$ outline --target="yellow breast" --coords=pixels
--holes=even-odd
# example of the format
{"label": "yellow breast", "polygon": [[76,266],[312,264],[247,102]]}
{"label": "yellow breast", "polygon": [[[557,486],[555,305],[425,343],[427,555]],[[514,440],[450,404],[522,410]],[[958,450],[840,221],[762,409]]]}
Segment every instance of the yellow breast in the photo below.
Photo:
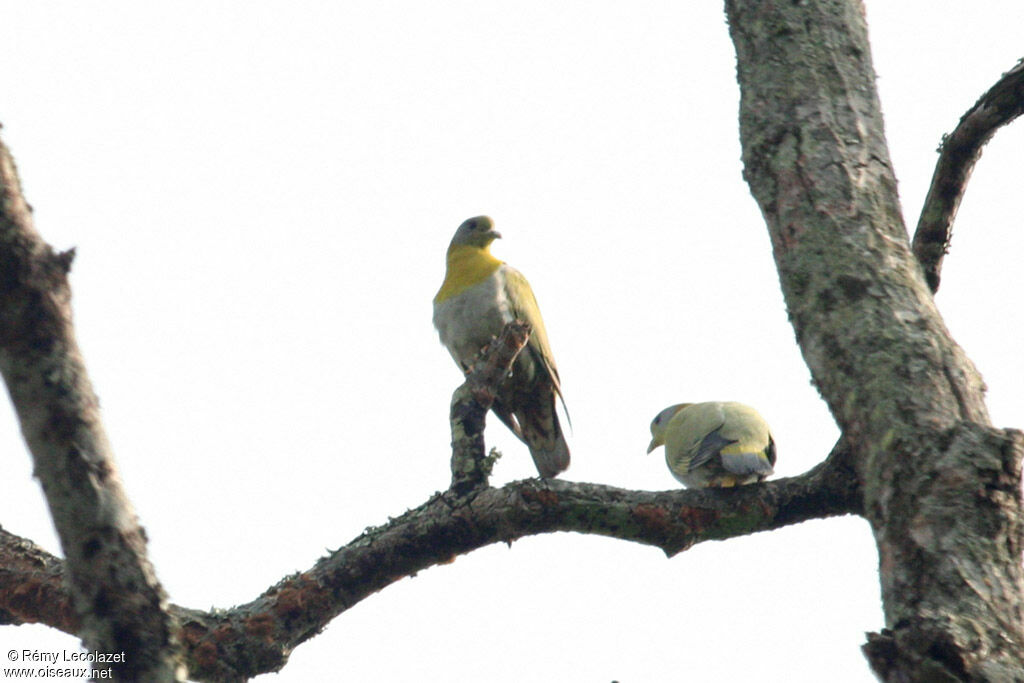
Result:
{"label": "yellow breast", "polygon": [[456,245],[449,248],[447,255],[447,263],[445,279],[434,299],[434,304],[439,303],[456,295],[491,276],[500,266],[502,262],[489,253],[489,249],[466,245]]}

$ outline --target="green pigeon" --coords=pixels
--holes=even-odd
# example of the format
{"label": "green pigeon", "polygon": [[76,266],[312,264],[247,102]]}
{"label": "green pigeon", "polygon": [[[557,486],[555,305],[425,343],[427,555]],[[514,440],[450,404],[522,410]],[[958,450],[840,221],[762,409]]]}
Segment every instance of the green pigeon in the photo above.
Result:
{"label": "green pigeon", "polygon": [[776,457],[775,444],[766,421],[754,408],[737,402],[678,403],[661,411],[653,420],[650,427],[652,438],[647,453],[664,445],[666,461],[672,474],[688,488],[713,487],[728,487],[758,482],[773,474]]}
{"label": "green pigeon", "polygon": [[501,236],[494,228],[493,220],[485,215],[465,220],[455,232],[447,251],[445,280],[433,301],[433,321],[442,342],[463,372],[468,372],[481,349],[491,342],[507,323],[517,319],[530,324],[533,328],[528,343],[515,360],[510,374],[498,388],[492,410],[511,431],[527,445],[541,478],[554,477],[570,465],[570,453],[556,412],[555,397],[562,399],[559,377],[538,306],[530,285],[520,272],[490,254],[490,244]]}

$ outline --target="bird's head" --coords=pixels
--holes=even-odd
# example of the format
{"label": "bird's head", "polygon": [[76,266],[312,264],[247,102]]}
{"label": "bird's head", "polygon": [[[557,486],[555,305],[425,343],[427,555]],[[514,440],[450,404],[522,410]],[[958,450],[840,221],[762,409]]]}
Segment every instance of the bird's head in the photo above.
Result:
{"label": "bird's head", "polygon": [[664,445],[666,436],[667,427],[672,418],[682,410],[693,404],[689,403],[682,403],[670,406],[661,411],[651,422],[650,429],[652,435],[652,439],[647,450],[648,454],[658,447]]}
{"label": "bird's head", "polygon": [[453,237],[449,248],[460,246],[471,246],[486,250],[493,241],[501,236],[494,228],[493,220],[487,216],[477,216],[466,220],[460,225]]}

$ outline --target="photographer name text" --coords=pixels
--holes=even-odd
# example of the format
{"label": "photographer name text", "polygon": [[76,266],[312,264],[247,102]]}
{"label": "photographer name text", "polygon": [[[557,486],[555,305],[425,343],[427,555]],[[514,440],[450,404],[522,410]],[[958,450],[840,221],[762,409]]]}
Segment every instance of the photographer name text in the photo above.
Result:
{"label": "photographer name text", "polygon": [[124,651],[116,653],[66,651],[53,651],[24,649],[19,652],[15,650],[9,651],[8,656],[10,661],[35,662],[54,664],[59,662],[80,663],[125,663],[125,655]]}

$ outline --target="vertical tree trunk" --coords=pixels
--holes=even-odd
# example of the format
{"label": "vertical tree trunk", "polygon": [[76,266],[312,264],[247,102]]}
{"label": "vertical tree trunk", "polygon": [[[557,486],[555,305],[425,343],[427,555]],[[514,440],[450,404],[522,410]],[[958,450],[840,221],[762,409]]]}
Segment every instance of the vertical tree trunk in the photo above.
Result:
{"label": "vertical tree trunk", "polygon": [[1020,433],[993,429],[986,414],[981,377],[947,332],[911,250],[901,215],[875,86],[863,9],[857,0],[775,2],[727,0],[726,8],[737,53],[741,99],[740,124],[746,178],[768,224],[781,285],[800,348],[819,389],[851,445],[864,494],[864,508],[878,545],[886,631],[870,638],[865,650],[875,670],[884,680],[1024,680],[1022,604],[1020,467],[1024,449]]}

